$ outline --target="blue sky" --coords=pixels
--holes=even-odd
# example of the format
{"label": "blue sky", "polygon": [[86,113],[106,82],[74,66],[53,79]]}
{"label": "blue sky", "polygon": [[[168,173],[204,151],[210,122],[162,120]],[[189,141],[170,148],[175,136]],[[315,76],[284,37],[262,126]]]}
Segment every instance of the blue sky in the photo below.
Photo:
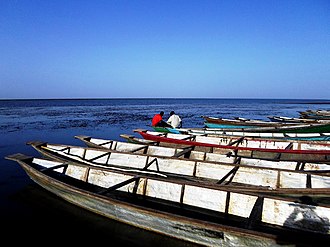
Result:
{"label": "blue sky", "polygon": [[245,98],[330,99],[330,0],[227,0],[154,0],[150,1],[138,0],[38,0],[0,0],[0,99],[79,98]]}

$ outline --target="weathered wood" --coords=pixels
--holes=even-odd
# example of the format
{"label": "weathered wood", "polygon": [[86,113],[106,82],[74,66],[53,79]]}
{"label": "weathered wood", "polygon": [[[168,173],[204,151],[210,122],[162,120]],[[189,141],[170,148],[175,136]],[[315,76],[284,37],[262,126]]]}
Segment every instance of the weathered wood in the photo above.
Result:
{"label": "weathered wood", "polygon": [[[232,180],[234,176],[239,168],[239,166],[236,166],[218,181],[217,184],[222,184],[224,182],[226,183],[225,184],[229,184]],[[230,180],[225,182],[225,180],[230,176],[231,176],[231,179],[228,179]]]}
{"label": "weathered wood", "polygon": [[[303,203],[292,199],[235,191],[229,189],[189,182],[176,177],[156,177],[149,174],[140,174],[132,172],[109,170],[105,168],[86,165],[77,166],[68,162],[68,168],[64,174],[56,169],[50,170],[46,174],[42,171],[42,167],[58,167],[58,162],[38,158],[28,159],[21,159],[19,155],[7,157],[18,162],[34,182],[67,201],[91,211],[115,220],[184,240],[203,245],[210,246],[273,246],[313,244],[316,238],[318,243],[328,243],[330,234],[330,206],[323,204],[316,205],[307,196]],[[85,174],[88,169],[88,180],[82,180],[81,173]],[[303,224],[295,219],[302,216]],[[113,193],[105,193],[109,189]],[[281,243],[277,241],[280,237]],[[129,186],[133,182],[133,187]],[[104,193],[99,193],[104,189]]]}
{"label": "weathered wood", "polygon": [[[88,148],[77,146],[70,146],[71,153],[65,153],[60,151],[64,145],[49,144],[44,146],[33,147],[43,155],[59,161],[85,165],[112,168],[129,171],[144,171],[150,173],[155,171],[158,175],[162,174],[165,176],[177,176],[188,181],[198,181],[199,183],[212,184],[219,186],[230,186],[233,190],[236,186],[236,190],[262,192],[268,194],[286,195],[297,196],[301,194],[309,195],[313,197],[322,197],[330,195],[330,174],[321,174],[303,171],[297,171],[285,169],[260,167],[237,164],[231,164],[212,161],[207,161],[169,157],[163,157],[159,155],[139,154],[102,149]],[[236,158],[236,163],[240,160]],[[99,159],[92,159],[96,157]]]}
{"label": "weathered wood", "polygon": [[[291,160],[303,162],[305,161],[330,163],[330,145],[317,144],[315,147],[313,143],[308,144],[305,149],[298,149],[296,148],[288,149],[292,146],[287,146],[287,143],[281,143],[282,147],[276,145],[272,145],[273,142],[263,142],[269,146],[258,147],[252,146],[231,146],[224,144],[218,144],[224,139],[215,137],[209,137],[195,136],[197,141],[186,141],[187,135],[164,133],[160,133],[149,131],[140,131],[139,134],[145,139],[153,141],[172,143],[172,144],[191,145],[206,147],[211,147],[220,149],[224,152],[230,151],[234,153],[234,156],[238,156],[271,160],[285,160],[289,161]],[[301,146],[300,142],[297,146]]]}
{"label": "weathered wood", "polygon": [[139,180],[140,178],[140,176],[135,176],[135,177],[128,179],[127,180],[120,183],[116,184],[104,189],[99,191],[98,193],[103,195],[107,193],[111,193],[109,192],[114,191],[124,186],[133,182],[135,182]]}
{"label": "weathered wood", "polygon": [[146,165],[143,169],[146,170],[154,163],[156,163],[157,171],[159,171],[159,167],[157,158],[155,158],[147,164]]}
{"label": "weathered wood", "polygon": [[294,123],[274,122],[258,120],[250,120],[242,121],[238,119],[226,119],[213,117],[209,117],[203,116],[205,120],[204,124],[208,127],[217,128],[224,130],[227,130],[229,125],[231,130],[243,130],[247,132],[277,132],[288,133],[292,132],[301,133],[311,133],[330,132],[330,123],[326,122],[320,123],[321,122],[299,123]]}
{"label": "weathered wood", "polygon": [[232,146],[236,144],[242,143],[245,137],[241,137],[236,140],[234,140],[229,143],[228,142],[228,146]]}
{"label": "weathered wood", "polygon": [[189,153],[194,149],[194,146],[190,147],[185,148],[181,151],[174,155],[173,157],[179,157]]}
{"label": "weathered wood", "polygon": [[[223,149],[219,148],[208,147],[207,150],[198,146],[178,145],[171,145],[171,143],[161,142],[157,142],[157,151],[154,145],[150,144],[146,150],[145,154],[149,154],[161,156],[172,156],[177,157],[174,154],[182,151],[186,149],[193,148],[192,152],[187,152],[184,157],[188,159],[196,159],[206,161],[212,161],[224,163],[247,165],[265,166],[275,168],[289,169],[296,170],[307,170],[315,172],[330,172],[330,166],[326,164],[292,160],[293,161],[280,161],[274,158],[274,156],[270,155],[267,160],[258,158],[246,157],[242,157],[238,156],[237,150],[227,152],[223,152]],[[107,150],[111,150],[124,151],[120,149],[119,150],[114,148],[115,147],[107,148],[96,145],[95,144],[99,143],[98,139],[93,138],[89,141],[85,140],[82,141],[88,146],[91,147],[104,148]],[[144,144],[132,143],[128,142],[127,145],[132,145],[124,150],[127,152],[132,152],[136,148]],[[117,141],[114,143],[123,143],[118,141]]]}
{"label": "weathered wood", "polygon": [[330,139],[330,132],[319,132],[321,131],[311,133],[285,132],[270,132],[272,131],[264,132],[250,132],[243,129],[231,129],[209,128],[178,128],[180,129],[165,128],[157,127],[159,128],[154,128],[156,132],[172,133],[177,134],[195,135],[202,136],[211,137],[234,138],[244,137],[249,140],[254,139],[265,139],[269,140],[271,139],[279,141],[284,141],[288,140],[306,142],[304,141],[323,142],[327,142],[329,145]]}
{"label": "weathered wood", "polygon": [[54,170],[58,168],[62,168],[62,167],[64,168],[63,173],[65,173],[68,166],[67,164],[59,164],[61,165],[56,165],[51,167],[47,167],[39,170],[42,172],[45,172],[49,170]]}

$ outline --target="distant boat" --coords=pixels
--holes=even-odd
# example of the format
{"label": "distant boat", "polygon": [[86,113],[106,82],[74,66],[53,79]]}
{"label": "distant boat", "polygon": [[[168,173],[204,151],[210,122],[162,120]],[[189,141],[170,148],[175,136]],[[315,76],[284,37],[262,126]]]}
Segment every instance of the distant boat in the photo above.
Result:
{"label": "distant boat", "polygon": [[33,181],[50,192],[71,203],[111,219],[115,220],[161,234],[202,245],[213,246],[287,246],[317,243],[328,243],[330,230],[330,206],[326,204],[316,204],[307,197],[301,197],[300,200],[253,193],[234,192],[229,189],[189,182],[180,178],[137,172],[133,173],[86,165],[73,164],[26,156],[22,154],[6,155],[6,159],[16,161]]}
{"label": "distant boat", "polygon": [[269,132],[292,133],[315,133],[330,132],[330,122],[316,123],[312,123],[300,122],[301,123],[277,122],[267,121],[243,119],[239,118],[233,119],[225,119],[221,118],[201,116],[205,119],[204,125],[208,128],[217,128],[223,130],[241,131],[250,132]]}
{"label": "distant boat", "polygon": [[166,142],[174,144],[197,146],[209,147],[221,149],[229,155],[233,155],[239,157],[253,158],[257,158],[269,160],[285,160],[289,161],[312,162],[317,162],[330,163],[330,150],[304,150],[284,148],[283,149],[269,148],[247,147],[242,147],[228,144],[224,145],[219,144],[219,138],[213,138],[197,135],[187,135],[166,133],[154,132],[142,129],[137,129],[133,131],[138,133],[145,139],[152,141]]}
{"label": "distant boat", "polygon": [[313,114],[323,116],[330,116],[330,110],[308,110],[304,111],[300,111],[299,113],[306,114]]}
{"label": "distant boat", "polygon": [[330,120],[330,111],[326,110],[309,110],[305,111],[299,111],[301,118],[309,119],[320,120]]}
{"label": "distant boat", "polygon": [[288,126],[293,126],[297,123],[288,123],[276,122],[259,120],[249,119],[237,117],[235,119],[231,119],[214,117],[205,116],[201,116],[205,121],[206,123],[210,124],[214,124],[224,126],[221,128],[240,128],[267,127],[272,127]]}
{"label": "distant boat", "polygon": [[327,120],[309,119],[305,118],[290,117],[280,116],[268,116],[269,119],[274,122],[291,123],[325,123],[329,122],[330,124],[330,119],[329,121]]}

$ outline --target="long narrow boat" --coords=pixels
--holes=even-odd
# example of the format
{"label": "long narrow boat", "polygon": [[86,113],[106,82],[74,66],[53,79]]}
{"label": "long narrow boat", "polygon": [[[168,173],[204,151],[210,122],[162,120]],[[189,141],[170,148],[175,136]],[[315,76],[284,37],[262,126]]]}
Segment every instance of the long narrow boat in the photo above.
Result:
{"label": "long narrow boat", "polygon": [[273,122],[290,123],[325,123],[330,122],[329,120],[323,120],[313,119],[299,118],[295,117],[277,116],[268,116],[269,120]]}
{"label": "long narrow boat", "polygon": [[[191,139],[193,138],[197,141],[210,143],[214,143],[220,145],[227,145],[239,147],[253,147],[257,148],[278,149],[303,150],[330,150],[330,142],[312,141],[290,140],[269,139],[261,138],[245,137],[221,136],[203,135],[181,134],[166,134],[157,132],[147,131],[150,133],[157,135],[163,135],[170,136],[175,138],[184,139]],[[91,137],[87,136],[75,136],[75,138],[79,139],[84,142],[86,142],[91,146],[94,144],[90,142]],[[100,140],[100,142],[106,142],[106,140]],[[107,141],[111,142],[114,140],[109,140]],[[95,147],[99,147],[99,145],[95,145]],[[104,143],[105,146],[108,143]]]}
{"label": "long narrow boat", "polygon": [[176,157],[175,155],[171,157],[159,154],[155,155],[145,154],[137,152],[127,152],[101,149],[59,144],[51,144],[39,142],[28,142],[31,146],[44,156],[51,159],[63,162],[76,163],[93,166],[110,167],[110,168],[128,171],[150,172],[161,173],[167,176],[173,176],[180,177],[188,181],[192,181],[216,185],[220,187],[229,187],[234,191],[254,192],[277,195],[298,197],[302,195],[307,195],[312,198],[321,199],[330,198],[330,175],[328,174],[282,169],[278,169],[262,167],[223,163],[212,161],[203,161],[195,159],[184,159]]}
{"label": "long narrow boat", "polygon": [[318,141],[296,140],[276,139],[244,136],[240,137],[228,135],[212,134],[200,133],[190,132],[192,133],[182,131],[182,133],[173,135],[168,132],[168,134],[163,134],[164,132],[155,132],[147,131],[150,133],[157,135],[170,135],[175,138],[180,139],[192,139],[189,137],[193,136],[196,141],[211,143],[214,143],[220,145],[234,145],[238,147],[254,147],[259,148],[280,149],[303,150],[330,150],[330,141]]}
{"label": "long narrow boat", "polygon": [[134,135],[121,134],[120,136],[128,142],[124,143],[118,141],[91,137],[89,136],[74,136],[78,139],[85,143],[88,147],[125,152],[138,153],[168,157],[177,157],[183,159],[190,159],[209,162],[215,162],[238,165],[263,167],[270,168],[291,170],[313,172],[328,173],[330,172],[330,168],[329,164],[325,163],[298,162],[294,161],[275,161],[250,158],[245,158],[230,156],[221,152],[221,149],[213,148],[208,148],[206,151],[205,147],[181,145],[175,145],[165,142],[155,142],[133,136]]}
{"label": "long narrow boat", "polygon": [[326,150],[330,150],[330,141],[320,141],[298,140],[291,140],[271,138],[266,138],[245,136],[225,135],[221,135],[220,132],[201,132],[195,131],[188,132],[182,131],[182,133],[175,133],[165,132],[151,131],[143,129],[138,129],[133,132],[138,132],[142,131],[153,135],[170,137],[176,139],[191,140],[199,142],[215,144],[224,146],[247,147],[255,148],[272,149],[276,149],[299,150],[303,151],[316,150],[322,151]]}
{"label": "long narrow boat", "polygon": [[217,148],[221,149],[223,153],[227,153],[228,155],[232,155],[237,157],[256,158],[268,160],[284,160],[288,161],[311,162],[315,162],[330,163],[330,150],[310,150],[288,149],[291,147],[282,149],[270,148],[246,147],[242,147],[234,145],[223,145],[219,144],[220,138],[214,137],[212,140],[209,136],[190,135],[176,134],[155,132],[142,129],[133,130],[142,136],[145,139],[153,141],[166,142],[175,144],[206,147],[209,148]]}
{"label": "long narrow boat", "polygon": [[223,127],[224,128],[233,128],[262,127],[275,127],[288,126],[292,126],[299,125],[296,123],[289,123],[277,122],[258,120],[254,119],[250,119],[240,118],[238,117],[234,119],[221,118],[217,117],[201,116],[204,120],[205,122],[219,125]]}
{"label": "long narrow boat", "polygon": [[[248,126],[232,126],[231,131],[235,131],[256,132],[269,132],[290,133],[317,133],[330,132],[330,123],[302,123],[298,124],[291,125],[275,126],[265,126],[267,127],[259,126],[252,126],[254,127]],[[228,127],[221,124],[206,122],[205,121],[205,126],[209,128],[217,128],[223,130],[228,130]]]}
{"label": "long narrow boat", "polygon": [[313,110],[307,110],[309,111],[300,112],[299,111],[301,118],[317,120],[330,120],[330,111],[324,110],[317,110],[311,111]]}
{"label": "long narrow boat", "polygon": [[320,116],[330,116],[330,110],[307,110],[305,111],[299,111],[300,114],[312,114]]}
{"label": "long narrow boat", "polygon": [[156,174],[136,173],[131,173],[91,166],[64,163],[26,156],[21,154],[6,155],[6,159],[16,161],[33,181],[50,192],[75,205],[112,219],[151,231],[206,246],[302,246],[328,243],[330,235],[330,206],[326,204],[315,204],[303,196],[299,201],[288,198],[261,195],[256,193],[233,192],[227,189],[195,183],[191,183],[176,177],[164,177]]}
{"label": "long narrow boat", "polygon": [[330,141],[330,132],[321,133],[291,133],[269,132],[249,132],[238,130],[240,131],[228,129],[225,130],[217,128],[178,128],[156,127],[152,128],[157,132],[168,133],[181,134],[204,135],[215,136],[219,136],[230,137],[228,136],[237,137],[251,137],[256,138],[277,139],[292,140],[315,141]]}
{"label": "long narrow boat", "polygon": [[316,120],[320,120],[324,122],[325,121],[330,121],[330,116],[325,116],[313,114],[301,114],[301,118],[310,119]]}

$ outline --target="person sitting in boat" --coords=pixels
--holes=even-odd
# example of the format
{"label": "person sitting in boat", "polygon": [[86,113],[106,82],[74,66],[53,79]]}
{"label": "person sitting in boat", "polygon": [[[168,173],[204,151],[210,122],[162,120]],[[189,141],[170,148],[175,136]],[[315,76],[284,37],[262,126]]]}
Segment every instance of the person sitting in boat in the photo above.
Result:
{"label": "person sitting in boat", "polygon": [[174,113],[176,112],[172,111],[170,113],[170,117],[168,118],[167,123],[171,125],[173,129],[174,128],[182,127],[182,121],[180,117],[176,114]]}
{"label": "person sitting in boat", "polygon": [[155,114],[152,120],[152,126],[155,127],[168,127],[172,128],[172,126],[164,121],[163,119],[164,111],[162,111],[158,114]]}

